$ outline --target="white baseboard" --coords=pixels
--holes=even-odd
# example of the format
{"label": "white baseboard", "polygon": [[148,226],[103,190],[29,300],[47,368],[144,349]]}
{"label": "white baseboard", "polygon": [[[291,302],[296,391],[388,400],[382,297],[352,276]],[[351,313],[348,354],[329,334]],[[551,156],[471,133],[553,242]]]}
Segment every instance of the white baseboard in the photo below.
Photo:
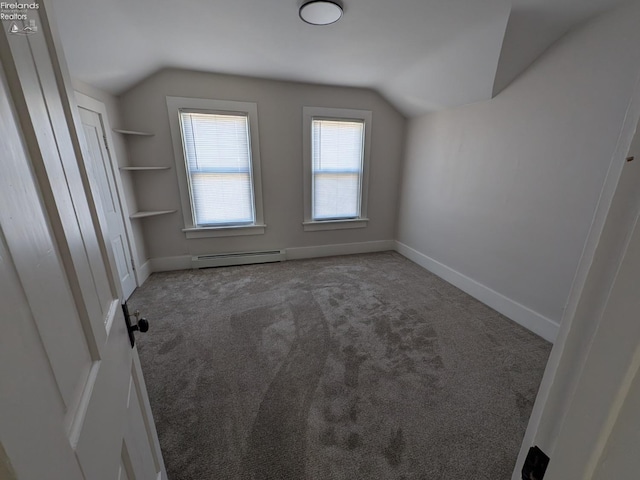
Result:
{"label": "white baseboard", "polygon": [[395,250],[402,255],[462,290],[473,297],[550,342],[554,342],[559,331],[559,324],[550,319],[472,279],[400,242],[395,241]]}
{"label": "white baseboard", "polygon": [[[507,317],[549,341],[554,342],[560,326],[554,321],[470,278],[400,242],[392,240],[375,241],[302,247],[294,247],[285,249],[287,260],[292,260],[375,252],[393,250],[397,252],[450,283]],[[139,275],[146,280],[151,272],[158,272],[187,269],[191,269],[191,255],[152,258],[140,267]]]}
{"label": "white baseboard", "polygon": [[146,262],[139,266],[137,272],[137,276],[138,286],[142,286],[151,274],[152,272],[151,264],[151,260],[147,260]]}
{"label": "white baseboard", "polygon": [[285,248],[287,260],[291,260],[343,255],[377,252],[391,250],[395,250],[395,240],[383,240],[379,241],[375,241],[339,244],[304,247]]}
{"label": "white baseboard", "polygon": [[191,255],[181,255],[183,256],[162,257],[158,257],[150,259],[151,267],[151,272],[158,272],[178,270],[191,269]]}
{"label": "white baseboard", "polygon": [[[382,241],[375,241],[305,247],[294,247],[285,249],[286,259],[290,260],[312,258],[363,253],[367,253],[391,250],[395,249],[395,240],[384,240]],[[192,268],[192,255],[182,255],[184,256],[162,257],[152,258],[146,263],[150,263],[150,272],[157,272],[188,269]]]}

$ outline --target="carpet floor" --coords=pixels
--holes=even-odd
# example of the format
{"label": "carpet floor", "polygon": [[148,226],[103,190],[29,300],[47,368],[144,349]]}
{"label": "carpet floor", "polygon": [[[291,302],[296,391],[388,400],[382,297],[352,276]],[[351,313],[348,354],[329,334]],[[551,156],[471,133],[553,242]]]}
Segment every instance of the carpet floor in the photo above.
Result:
{"label": "carpet floor", "polygon": [[169,480],[509,480],[550,350],[550,344],[398,254],[385,252],[257,265],[153,274],[129,301],[131,309],[139,308],[150,320],[150,331],[136,338]]}

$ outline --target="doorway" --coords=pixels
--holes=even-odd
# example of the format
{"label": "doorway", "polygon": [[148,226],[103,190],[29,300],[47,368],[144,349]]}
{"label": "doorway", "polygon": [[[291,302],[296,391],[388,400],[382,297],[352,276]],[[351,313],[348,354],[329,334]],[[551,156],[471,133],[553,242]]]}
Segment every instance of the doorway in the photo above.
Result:
{"label": "doorway", "polygon": [[97,191],[96,197],[100,199],[105,217],[108,239],[112,247],[117,267],[117,274],[125,300],[131,295],[137,286],[135,274],[135,267],[133,245],[126,228],[127,210],[120,197],[119,174],[116,158],[112,154],[113,148],[109,145],[108,126],[108,121],[104,104],[92,98],[82,94],[76,93],[82,125],[87,144],[87,154],[85,160],[87,171],[91,172]]}

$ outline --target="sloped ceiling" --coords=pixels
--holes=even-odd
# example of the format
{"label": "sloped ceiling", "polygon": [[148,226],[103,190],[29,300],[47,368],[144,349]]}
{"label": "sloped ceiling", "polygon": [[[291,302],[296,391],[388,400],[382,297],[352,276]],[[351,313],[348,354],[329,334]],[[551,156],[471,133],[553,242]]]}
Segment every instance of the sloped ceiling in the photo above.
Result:
{"label": "sloped ceiling", "polygon": [[374,88],[408,116],[488,99],[507,85],[552,43],[574,25],[621,2],[617,0],[513,0],[471,0],[344,0],[344,17],[335,24],[322,27],[307,25],[297,17],[301,0],[138,0],[134,2],[119,0],[55,0],[54,13],[71,73],[77,79],[117,95],[158,70],[169,67],[316,83]]}

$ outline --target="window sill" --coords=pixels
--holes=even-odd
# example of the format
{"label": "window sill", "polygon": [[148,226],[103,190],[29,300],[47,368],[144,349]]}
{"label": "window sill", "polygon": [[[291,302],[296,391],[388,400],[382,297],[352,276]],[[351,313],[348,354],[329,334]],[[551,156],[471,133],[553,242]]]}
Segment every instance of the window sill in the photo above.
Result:
{"label": "window sill", "polygon": [[266,225],[262,224],[254,224],[256,225],[236,226],[214,227],[199,227],[186,228],[182,230],[185,234],[187,239],[218,237],[240,236],[247,235],[257,235],[264,234],[265,232]]}
{"label": "window sill", "polygon": [[356,219],[338,220],[316,221],[307,221],[303,222],[303,227],[304,231],[310,231],[333,230],[343,229],[366,228],[369,220],[368,218],[358,218]]}

